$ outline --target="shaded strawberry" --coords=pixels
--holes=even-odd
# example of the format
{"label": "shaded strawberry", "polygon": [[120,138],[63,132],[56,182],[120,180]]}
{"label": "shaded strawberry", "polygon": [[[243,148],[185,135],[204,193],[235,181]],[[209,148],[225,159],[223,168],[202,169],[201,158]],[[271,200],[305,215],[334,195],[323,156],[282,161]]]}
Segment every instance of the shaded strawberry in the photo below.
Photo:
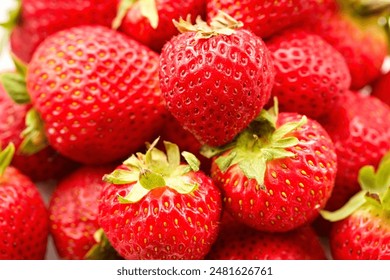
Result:
{"label": "shaded strawberry", "polygon": [[46,252],[49,231],[48,222],[48,213],[41,196],[36,186],[30,179],[15,168],[9,165],[12,159],[15,149],[14,145],[10,144],[4,150],[0,151],[0,229],[2,241],[0,243],[0,260],[21,260],[44,259]]}
{"label": "shaded strawberry", "polygon": [[239,29],[243,25],[226,14],[221,13],[214,20],[210,26],[198,19],[197,25],[193,25],[181,19],[176,25],[183,33],[171,39],[164,47],[161,54],[160,78],[161,88],[167,104],[168,109],[184,128],[194,135],[202,144],[217,145],[225,144],[230,141],[256,117],[269,98],[274,78],[274,71],[269,52],[261,39],[248,30]]}
{"label": "shaded strawberry", "polygon": [[211,246],[217,238],[221,208],[220,192],[214,185],[211,179],[198,169],[199,162],[193,155],[187,152],[182,153],[189,164],[181,164],[178,146],[169,142],[165,142],[167,155],[155,148],[156,140],[149,148],[145,155],[140,153],[132,156],[111,174],[105,176],[105,180],[111,183],[106,185],[101,194],[99,209],[99,222],[112,245],[124,259],[202,259],[209,251]]}
{"label": "shaded strawberry", "polygon": [[277,97],[279,102],[281,111],[296,112],[306,115],[312,118],[317,118],[329,112],[336,104],[340,98],[350,88],[350,74],[348,68],[341,54],[319,36],[305,31],[299,28],[297,29],[289,29],[275,36],[266,43],[271,53],[274,62],[276,73],[274,86],[272,90],[272,95]]}
{"label": "shaded strawberry", "polygon": [[123,159],[130,153],[134,152],[160,130],[165,112],[165,106],[161,97],[158,76],[159,59],[157,54],[133,40],[117,32],[101,26],[81,26],[56,33],[45,40],[36,51],[27,71],[27,87],[34,107],[42,119],[44,130],[50,144],[63,155],[80,162],[88,164],[101,164]]}
{"label": "shaded strawberry", "polygon": [[211,174],[214,182],[222,191],[225,209],[238,221],[258,230],[273,232],[286,232],[307,224],[313,221],[319,214],[319,210],[324,208],[331,194],[334,184],[336,173],[336,155],[332,141],[320,124],[315,121],[294,113],[278,113],[275,107],[269,111],[265,111],[240,134],[234,142],[218,148],[204,147],[203,151],[205,155],[213,157]]}
{"label": "shaded strawberry", "polygon": [[189,15],[194,19],[198,16],[202,16],[205,12],[206,4],[204,0],[183,0],[179,1],[161,0],[120,0],[117,16],[113,22],[113,26],[136,40],[148,46],[155,51],[160,52],[164,44],[179,32],[172,22],[173,19],[184,18]]}
{"label": "shaded strawberry", "polygon": [[323,217],[333,222],[329,240],[331,252],[334,259],[340,259],[349,260],[353,259],[360,260],[375,260],[382,259],[390,260],[390,218],[389,214],[390,210],[390,152],[383,157],[376,171],[374,166],[370,165],[364,166],[359,173],[359,181],[362,190],[355,195],[341,208],[334,212],[322,212]]}
{"label": "shaded strawberry", "polygon": [[[104,175],[112,170],[112,166],[104,167],[93,167],[85,166],[80,168],[60,181],[56,187],[50,199],[49,209],[51,234],[53,238],[56,250],[60,259],[85,259],[86,255],[97,242],[94,238],[94,235],[99,228],[98,219],[98,206],[100,193],[105,183],[102,179]],[[115,258],[116,254],[110,256]]]}
{"label": "shaded strawberry", "polygon": [[383,102],[390,106],[390,90],[389,92],[390,86],[390,72],[388,72],[380,77],[373,85],[372,91],[371,94],[372,95],[379,99]]}

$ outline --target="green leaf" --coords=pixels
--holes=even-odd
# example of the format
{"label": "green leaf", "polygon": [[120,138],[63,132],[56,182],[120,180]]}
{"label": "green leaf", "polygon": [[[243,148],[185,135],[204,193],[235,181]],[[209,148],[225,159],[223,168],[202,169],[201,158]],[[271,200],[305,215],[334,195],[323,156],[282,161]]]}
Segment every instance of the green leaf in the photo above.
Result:
{"label": "green leaf", "polygon": [[329,221],[334,222],[342,220],[348,217],[349,216],[366,202],[365,195],[366,197],[366,191],[360,191],[351,198],[344,206],[337,210],[333,212],[330,212],[325,210],[321,210],[320,213],[323,218]]}
{"label": "green leaf", "polygon": [[138,182],[132,186],[132,188],[127,196],[123,197],[119,195],[118,198],[119,203],[124,204],[126,204],[135,203],[139,201],[148,194],[150,190],[149,190],[145,188]]}
{"label": "green leaf", "polygon": [[218,155],[222,154],[222,153],[235,147],[236,145],[237,144],[233,141],[221,147],[212,147],[207,145],[203,145],[200,150],[200,154],[207,158],[211,158]]}
{"label": "green leaf", "polygon": [[296,155],[292,152],[290,152],[283,149],[269,148],[263,148],[262,151],[263,154],[265,159],[268,161],[278,159],[286,158],[290,157],[294,157]]}
{"label": "green leaf", "polygon": [[10,97],[18,104],[26,104],[31,103],[29,94],[27,90],[26,82],[25,81],[25,77],[19,73],[4,73],[0,75],[0,80],[4,88]]}
{"label": "green leaf", "polygon": [[390,185],[390,160],[384,161],[382,160],[378,168],[376,175],[376,182],[375,187],[376,185],[377,192],[381,193],[387,190],[387,189]]}
{"label": "green leaf", "polygon": [[175,168],[180,165],[180,151],[178,145],[175,144],[167,141],[164,141],[164,145],[166,150],[168,161],[170,168]]}
{"label": "green leaf", "polygon": [[112,172],[112,173],[104,175],[103,180],[112,184],[119,185],[125,184],[129,184],[135,182],[137,182],[139,178],[139,172],[134,170],[130,171],[130,170],[117,169]]}
{"label": "green leaf", "polygon": [[9,31],[13,29],[17,24],[19,20],[21,12],[22,4],[22,0],[15,0],[16,4],[14,8],[8,11],[8,18],[6,22],[4,22],[0,23],[0,27],[2,27]]}
{"label": "green leaf", "polygon": [[296,146],[299,142],[298,138],[294,137],[285,137],[287,138],[283,138],[273,143],[272,146],[274,148],[288,148]]}
{"label": "green leaf", "polygon": [[36,153],[42,150],[48,146],[48,142],[46,136],[44,132],[44,126],[39,114],[33,107],[27,113],[25,122],[27,127],[23,130],[21,136],[24,138],[19,148],[19,153],[26,155],[31,155]]}
{"label": "green leaf", "polygon": [[25,79],[28,67],[26,63],[25,63],[21,60],[13,53],[11,53],[11,57],[13,61],[17,72]]}
{"label": "green leaf", "polygon": [[260,187],[264,188],[264,180],[266,169],[266,165],[267,161],[263,158],[251,158],[253,159],[243,160],[238,163],[239,167],[244,174],[248,179],[255,179]]}
{"label": "green leaf", "polygon": [[150,24],[154,30],[155,29],[158,27],[159,17],[156,4],[156,0],[142,0],[140,1],[139,2],[140,6],[140,10],[141,14],[142,15],[149,20]]}
{"label": "green leaf", "polygon": [[139,158],[135,155],[133,154],[127,159],[122,163],[131,169],[135,169],[139,170],[143,168],[143,165]]}
{"label": "green leaf", "polygon": [[166,186],[166,183],[163,176],[159,174],[146,169],[147,170],[142,170],[139,177],[139,182],[144,188],[148,190],[152,190],[156,188]]}
{"label": "green leaf", "polygon": [[117,14],[112,23],[112,27],[113,29],[117,29],[121,26],[122,22],[130,8],[132,7],[137,0],[121,0],[119,4]]}
{"label": "green leaf", "polygon": [[237,153],[233,151],[227,155],[223,156],[219,156],[215,161],[215,162],[223,174],[224,173],[225,173],[229,167],[231,167],[232,164],[237,155]]}
{"label": "green leaf", "polygon": [[100,228],[95,232],[94,237],[96,244],[92,246],[90,250],[85,255],[84,259],[89,260],[112,260],[123,259],[120,256],[112,246],[109,241],[103,230],[103,229]]}
{"label": "green leaf", "polygon": [[365,199],[367,203],[378,208],[383,208],[382,205],[382,203],[380,197],[377,193],[371,193],[367,192],[365,195]]}
{"label": "green leaf", "polygon": [[376,179],[375,170],[373,166],[364,166],[359,170],[358,177],[358,181],[363,191],[364,190],[370,192],[375,192],[376,190]]}
{"label": "green leaf", "polygon": [[12,161],[15,151],[15,147],[13,143],[10,143],[4,150],[0,151],[0,175],[1,177],[4,173],[6,169],[10,164]]}
{"label": "green leaf", "polygon": [[274,142],[278,141],[283,138],[288,134],[292,132],[296,129],[302,126],[307,123],[307,117],[305,116],[303,116],[299,122],[290,122],[285,124],[280,127],[272,134],[272,139],[271,137],[272,142]]}
{"label": "green leaf", "polygon": [[382,202],[382,206],[385,211],[390,211],[390,186],[389,186],[382,196],[381,198]]}
{"label": "green leaf", "polygon": [[182,176],[180,177],[168,177],[167,180],[167,185],[168,187],[173,189],[179,193],[182,194],[188,194],[194,192],[199,186],[198,182],[193,182],[190,177],[186,176]]}
{"label": "green leaf", "polygon": [[200,167],[200,162],[194,154],[185,151],[181,153],[183,154],[182,155],[192,170],[196,172],[197,171],[199,171]]}

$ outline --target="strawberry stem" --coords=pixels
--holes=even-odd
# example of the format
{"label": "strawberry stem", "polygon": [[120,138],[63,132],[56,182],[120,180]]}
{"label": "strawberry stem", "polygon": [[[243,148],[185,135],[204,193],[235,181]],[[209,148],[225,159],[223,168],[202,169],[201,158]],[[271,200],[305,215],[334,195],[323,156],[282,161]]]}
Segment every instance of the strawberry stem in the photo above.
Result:
{"label": "strawberry stem", "polygon": [[13,143],[11,143],[3,150],[2,151],[0,146],[0,175],[1,177],[4,173],[6,169],[10,164],[13,158],[13,156],[15,152],[15,147]]}

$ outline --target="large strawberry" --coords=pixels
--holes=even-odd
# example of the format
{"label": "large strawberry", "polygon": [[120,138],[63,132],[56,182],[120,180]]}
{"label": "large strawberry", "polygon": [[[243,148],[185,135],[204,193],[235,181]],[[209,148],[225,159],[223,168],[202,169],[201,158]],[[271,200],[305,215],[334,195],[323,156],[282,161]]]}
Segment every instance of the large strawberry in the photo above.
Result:
{"label": "large strawberry", "polygon": [[14,167],[9,166],[16,147],[11,144],[0,153],[0,230],[1,234],[0,251],[0,260],[44,259],[45,257],[49,232],[48,221],[48,214],[42,198],[35,184],[27,177]]}
{"label": "large strawberry", "polygon": [[179,1],[163,0],[119,0],[120,4],[118,10],[117,16],[113,23],[113,27],[116,28],[140,42],[148,46],[154,50],[160,52],[164,44],[174,36],[178,34],[178,31],[171,20],[190,15],[194,19],[198,16],[202,16],[205,12],[206,0],[183,0]]}
{"label": "large strawberry", "polygon": [[28,142],[21,137],[28,127],[26,127],[26,116],[28,125],[32,115],[28,112],[31,106],[27,105],[21,105],[14,103],[5,91],[2,85],[0,83],[0,146],[6,147],[11,142],[16,146],[16,151],[11,164],[34,181],[45,181],[51,179],[57,179],[65,175],[75,168],[77,164],[59,154],[59,153],[49,146],[34,154],[29,155]]}
{"label": "large strawberry", "polygon": [[[62,259],[76,259],[80,260],[88,257],[87,254],[93,247],[97,245],[94,236],[100,227],[98,223],[98,206],[100,193],[105,183],[102,179],[104,175],[108,173],[112,170],[112,166],[104,167],[91,167],[85,166],[77,170],[60,181],[56,187],[50,199],[49,211],[50,219],[50,229],[58,256]],[[116,258],[115,251],[104,255],[108,258]]]}
{"label": "large strawberry", "polygon": [[41,116],[49,143],[62,154],[82,163],[101,164],[125,158],[157,134],[163,122],[162,117],[165,113],[165,107],[160,91],[158,73],[159,60],[158,55],[139,43],[113,30],[99,26],[82,26],[61,31],[47,38],[36,51],[27,71],[27,87],[33,105]]}
{"label": "large strawberry", "polygon": [[312,14],[316,14],[324,6],[323,1],[315,0],[281,0],[277,1],[271,0],[262,1],[252,0],[243,0],[239,1],[231,0],[211,0],[207,2],[207,14],[209,18],[212,18],[221,10],[229,14],[244,23],[245,27],[251,30],[257,35],[263,38],[269,37],[285,28],[303,20]]}
{"label": "large strawberry", "polygon": [[212,21],[210,26],[198,19],[196,26],[181,19],[176,25],[183,33],[171,39],[164,47],[161,54],[160,81],[162,90],[169,110],[184,128],[192,133],[202,144],[219,145],[225,144],[230,141],[256,117],[269,98],[274,78],[274,71],[269,52],[262,40],[246,29],[238,28],[243,25],[222,12]]}
{"label": "large strawberry", "polygon": [[276,73],[274,86],[272,91],[272,95],[278,97],[281,111],[298,112],[312,118],[316,118],[327,113],[338,101],[343,94],[349,89],[351,79],[349,71],[344,59],[336,50],[319,36],[299,29],[289,29],[275,36],[266,43],[271,52],[275,67]]}
{"label": "large strawberry", "polygon": [[311,227],[307,226],[283,233],[270,233],[258,231],[238,223],[226,224],[222,221],[220,233],[218,238],[207,257],[207,259],[218,260],[325,260],[326,256],[324,248],[315,232]]}
{"label": "large strawberry", "polygon": [[222,147],[213,148],[204,146],[203,151],[205,155],[214,156],[211,170],[213,180],[222,191],[225,208],[236,220],[261,231],[278,232],[284,232],[292,230],[311,222],[319,215],[319,210],[324,208],[326,203],[331,195],[336,175],[336,156],[333,144],[329,136],[319,123],[295,113],[278,113],[275,107],[269,111],[265,111],[240,134],[236,140]]}
{"label": "large strawberry", "polygon": [[321,213],[325,218],[333,222],[329,240],[331,252],[334,259],[355,259],[362,260],[383,259],[390,260],[390,159],[390,153],[383,157],[375,173],[375,167],[371,165],[364,166],[359,173],[359,182],[362,190],[350,199],[348,203],[341,208],[334,212],[329,212],[325,211]]}
{"label": "large strawberry", "polygon": [[372,92],[371,94],[381,100],[385,103],[390,106],[390,72],[388,72],[380,77],[373,85]]}
{"label": "large strawberry", "polygon": [[182,154],[189,164],[180,164],[180,153],[177,145],[165,141],[167,155],[154,147],[156,143],[155,141],[149,148],[145,155],[140,153],[132,156],[119,168],[109,175],[105,176],[105,180],[111,183],[104,188],[101,194],[99,209],[99,222],[112,245],[124,259],[202,259],[208,253],[218,234],[221,206],[220,192],[209,177],[199,170],[198,161],[192,154],[184,152]]}
{"label": "large strawberry", "polygon": [[70,5],[68,0],[18,0],[18,9],[11,14],[9,21],[4,25],[11,30],[11,49],[19,58],[26,62],[30,61],[35,50],[42,41],[50,35],[61,30],[79,25],[92,24],[110,26],[113,19],[114,19],[117,5],[117,0],[76,0]]}

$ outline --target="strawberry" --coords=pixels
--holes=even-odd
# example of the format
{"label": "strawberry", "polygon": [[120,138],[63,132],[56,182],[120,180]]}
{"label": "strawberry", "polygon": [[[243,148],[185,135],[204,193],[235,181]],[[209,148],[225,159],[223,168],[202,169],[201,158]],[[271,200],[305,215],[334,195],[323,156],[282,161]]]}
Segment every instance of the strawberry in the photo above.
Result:
{"label": "strawberry", "polygon": [[11,98],[9,97],[0,82],[0,146],[4,147],[11,143],[15,144],[16,152],[12,161],[12,165],[24,174],[34,181],[45,181],[51,179],[57,179],[62,177],[72,171],[77,165],[76,163],[66,158],[61,155],[51,147],[49,146],[34,154],[30,155],[28,151],[27,142],[23,140],[22,135],[26,128],[25,119],[29,112],[31,106],[27,105],[19,105],[13,102]]}
{"label": "strawberry", "polygon": [[205,14],[205,0],[183,0],[179,1],[161,0],[119,0],[120,3],[117,15],[113,23],[113,27],[118,29],[138,41],[148,46],[157,52],[160,52],[164,44],[174,36],[178,34],[178,31],[172,22],[172,20],[189,15],[193,18]]}
{"label": "strawberry", "polygon": [[380,77],[373,85],[372,91],[371,94],[372,95],[379,99],[383,102],[390,106],[390,96],[389,92],[390,84],[390,72],[388,72]]}
{"label": "strawberry", "polygon": [[383,259],[390,260],[390,176],[390,151],[382,159],[376,171],[374,166],[370,165],[364,166],[359,172],[359,182],[362,189],[355,195],[341,208],[334,212],[322,211],[323,217],[333,222],[329,240],[331,252],[334,259],[355,260],[374,260]]}
{"label": "strawberry", "polygon": [[158,70],[159,60],[157,54],[133,40],[117,32],[101,26],[82,26],[61,31],[49,37],[40,45],[28,67],[26,83],[34,107],[41,117],[46,135],[50,144],[62,154],[78,162],[89,164],[102,164],[123,159],[130,153],[135,151],[158,132],[162,125],[165,108],[159,87]]}
{"label": "strawberry", "polygon": [[112,245],[124,259],[202,259],[208,253],[218,234],[221,205],[220,193],[209,177],[199,170],[199,162],[194,155],[187,152],[181,153],[189,164],[181,164],[178,146],[169,142],[164,142],[166,147],[167,155],[155,147],[157,140],[148,149],[146,154],[139,153],[132,156],[113,172],[104,177],[109,183],[104,188],[101,194],[99,209],[99,222]]}
{"label": "strawberry", "polygon": [[98,222],[98,200],[101,190],[105,183],[102,179],[104,175],[112,170],[112,166],[91,167],[85,166],[78,169],[60,181],[56,187],[50,199],[49,209],[51,234],[53,238],[56,250],[60,259],[84,259],[92,247],[96,245],[94,237],[95,232],[100,228]]}
{"label": "strawberry", "polygon": [[221,12],[209,26],[198,18],[196,26],[181,19],[176,25],[182,33],[172,38],[164,47],[161,54],[160,79],[162,92],[167,104],[168,109],[184,128],[194,135],[201,144],[207,144],[215,146],[225,144],[230,141],[256,117],[269,98],[274,78],[274,71],[270,54],[263,41],[248,30],[240,29],[241,23]]}
{"label": "strawberry", "polygon": [[348,92],[344,97],[340,105],[334,108],[331,113],[319,121],[327,131],[334,142],[337,155],[337,161],[338,171],[335,186],[332,195],[327,204],[326,209],[332,211],[337,209],[347,202],[350,197],[359,191],[358,176],[359,171],[363,166],[368,165],[378,166],[380,160],[390,148],[390,107],[385,104],[375,97],[367,96],[352,92]]}
{"label": "strawberry", "polygon": [[276,73],[274,86],[272,90],[272,95],[278,97],[281,111],[297,112],[308,116],[315,119],[322,115],[326,114],[338,101],[350,86],[350,76],[348,68],[342,56],[330,45],[317,35],[298,29],[289,29],[275,36],[267,42],[267,46],[271,52],[275,67]]}
{"label": "strawberry", "polygon": [[324,13],[321,17],[317,17],[314,22],[309,22],[304,24],[305,28],[321,37],[335,48],[344,58],[351,74],[351,89],[356,90],[360,89],[369,84],[380,76],[382,65],[387,54],[387,43],[386,36],[382,29],[377,25],[376,20],[366,19],[358,19],[340,11],[336,12]]}
{"label": "strawberry", "polygon": [[229,0],[211,0],[207,2],[207,17],[212,18],[221,10],[229,14],[238,20],[243,22],[246,28],[250,29],[257,35],[263,38],[267,38],[283,29],[303,20],[312,14],[317,12],[324,4],[317,0],[281,0],[277,1],[271,0],[262,1],[250,0],[243,0],[239,1]]}
{"label": "strawberry", "polygon": [[319,238],[311,227],[307,226],[283,233],[273,233],[261,232],[237,223],[225,225],[223,221],[221,225],[221,230],[218,238],[207,257],[207,259],[216,260],[322,260],[326,259],[326,254]]}
{"label": "strawberry", "polygon": [[292,230],[312,222],[319,214],[319,210],[323,209],[332,192],[336,174],[336,156],[333,144],[329,136],[319,123],[296,113],[278,113],[275,106],[269,111],[265,111],[242,132],[238,135],[236,140],[222,147],[203,147],[203,154],[213,158],[211,173],[213,181],[221,189],[225,208],[237,221],[261,231],[276,232],[283,232]]}
{"label": "strawberry", "polygon": [[67,0],[18,0],[19,4],[18,11],[14,11],[7,26],[11,31],[11,49],[16,56],[27,63],[30,61],[35,50],[42,41],[50,35],[55,33],[61,30],[81,25],[92,24],[110,26],[116,12],[117,0],[79,0],[73,1],[71,6]]}
{"label": "strawberry", "polygon": [[0,151],[0,230],[2,238],[2,242],[0,242],[0,260],[21,260],[44,259],[45,257],[49,231],[48,224],[48,214],[43,200],[36,186],[30,179],[15,168],[9,165],[15,150],[14,144],[10,144],[2,151]]}

